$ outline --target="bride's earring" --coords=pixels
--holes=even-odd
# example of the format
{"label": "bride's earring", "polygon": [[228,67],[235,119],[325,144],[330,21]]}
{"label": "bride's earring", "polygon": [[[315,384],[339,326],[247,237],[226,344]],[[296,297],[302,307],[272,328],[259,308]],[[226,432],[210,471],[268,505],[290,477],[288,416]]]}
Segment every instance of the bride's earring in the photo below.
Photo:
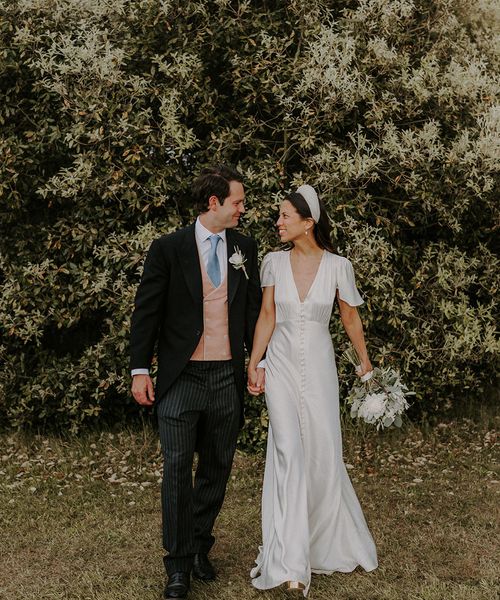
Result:
{"label": "bride's earring", "polygon": [[305,230],[305,234],[307,237],[308,233],[308,229]]}

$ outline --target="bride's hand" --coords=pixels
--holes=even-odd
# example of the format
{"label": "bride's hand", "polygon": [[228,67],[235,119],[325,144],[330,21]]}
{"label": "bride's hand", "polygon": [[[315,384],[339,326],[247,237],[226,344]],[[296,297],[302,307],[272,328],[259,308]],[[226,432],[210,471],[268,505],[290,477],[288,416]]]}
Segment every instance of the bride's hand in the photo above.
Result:
{"label": "bride's hand", "polygon": [[368,358],[362,361],[361,362],[360,367],[356,367],[356,374],[360,377],[374,370],[373,369],[371,362]]}
{"label": "bride's hand", "polygon": [[265,368],[259,368],[259,366],[256,370],[257,372],[257,376],[256,387],[258,387],[260,391],[260,393],[263,393],[265,389]]}
{"label": "bride's hand", "polygon": [[257,369],[249,367],[248,370],[248,374],[247,389],[250,394],[256,396],[260,395],[264,391],[265,379],[265,369],[261,368],[257,368]]}

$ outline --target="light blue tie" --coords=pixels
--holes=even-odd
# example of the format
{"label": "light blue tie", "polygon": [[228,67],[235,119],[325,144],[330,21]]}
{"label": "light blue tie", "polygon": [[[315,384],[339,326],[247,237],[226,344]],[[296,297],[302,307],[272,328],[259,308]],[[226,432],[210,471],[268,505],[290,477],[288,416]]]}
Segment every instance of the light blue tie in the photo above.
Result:
{"label": "light blue tie", "polygon": [[220,266],[217,254],[217,246],[221,238],[219,235],[215,234],[209,237],[211,248],[207,264],[207,273],[211,281],[215,287],[219,287],[221,281],[221,277]]}

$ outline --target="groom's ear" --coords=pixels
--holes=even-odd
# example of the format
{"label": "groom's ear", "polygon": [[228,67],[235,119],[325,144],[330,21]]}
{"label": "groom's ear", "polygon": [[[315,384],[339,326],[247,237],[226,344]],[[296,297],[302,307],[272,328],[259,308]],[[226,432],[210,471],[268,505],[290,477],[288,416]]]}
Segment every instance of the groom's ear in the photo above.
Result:
{"label": "groom's ear", "polygon": [[208,210],[212,210],[218,207],[220,204],[218,197],[214,195],[213,195],[209,197],[208,202]]}

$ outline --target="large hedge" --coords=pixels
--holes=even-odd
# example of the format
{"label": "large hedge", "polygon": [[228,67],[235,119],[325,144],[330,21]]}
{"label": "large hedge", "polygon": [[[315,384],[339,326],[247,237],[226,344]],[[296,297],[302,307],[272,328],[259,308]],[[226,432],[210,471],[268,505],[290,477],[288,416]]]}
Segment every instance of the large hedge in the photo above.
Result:
{"label": "large hedge", "polygon": [[[495,333],[498,263],[492,244],[499,211],[497,181],[500,145],[498,6],[494,0],[308,0],[276,1],[182,0],[1,0],[1,51],[0,280],[2,284],[0,312],[0,400],[5,425],[56,426],[73,430],[101,419],[118,420],[132,410],[127,363],[128,322],[144,255],[151,240],[192,220],[189,184],[201,166],[219,160],[237,165],[244,174],[247,193],[247,217],[243,228],[258,240],[262,255],[278,243],[273,226],[282,192],[305,180],[318,188],[331,216],[339,252],[352,258],[366,303],[362,311],[374,363],[396,362],[417,394],[414,411],[428,413],[471,398],[481,399],[497,373],[499,343]],[[262,443],[265,420],[260,400],[252,402],[242,442],[248,446]],[[341,346],[346,340],[336,317],[331,324],[335,343]]]}

